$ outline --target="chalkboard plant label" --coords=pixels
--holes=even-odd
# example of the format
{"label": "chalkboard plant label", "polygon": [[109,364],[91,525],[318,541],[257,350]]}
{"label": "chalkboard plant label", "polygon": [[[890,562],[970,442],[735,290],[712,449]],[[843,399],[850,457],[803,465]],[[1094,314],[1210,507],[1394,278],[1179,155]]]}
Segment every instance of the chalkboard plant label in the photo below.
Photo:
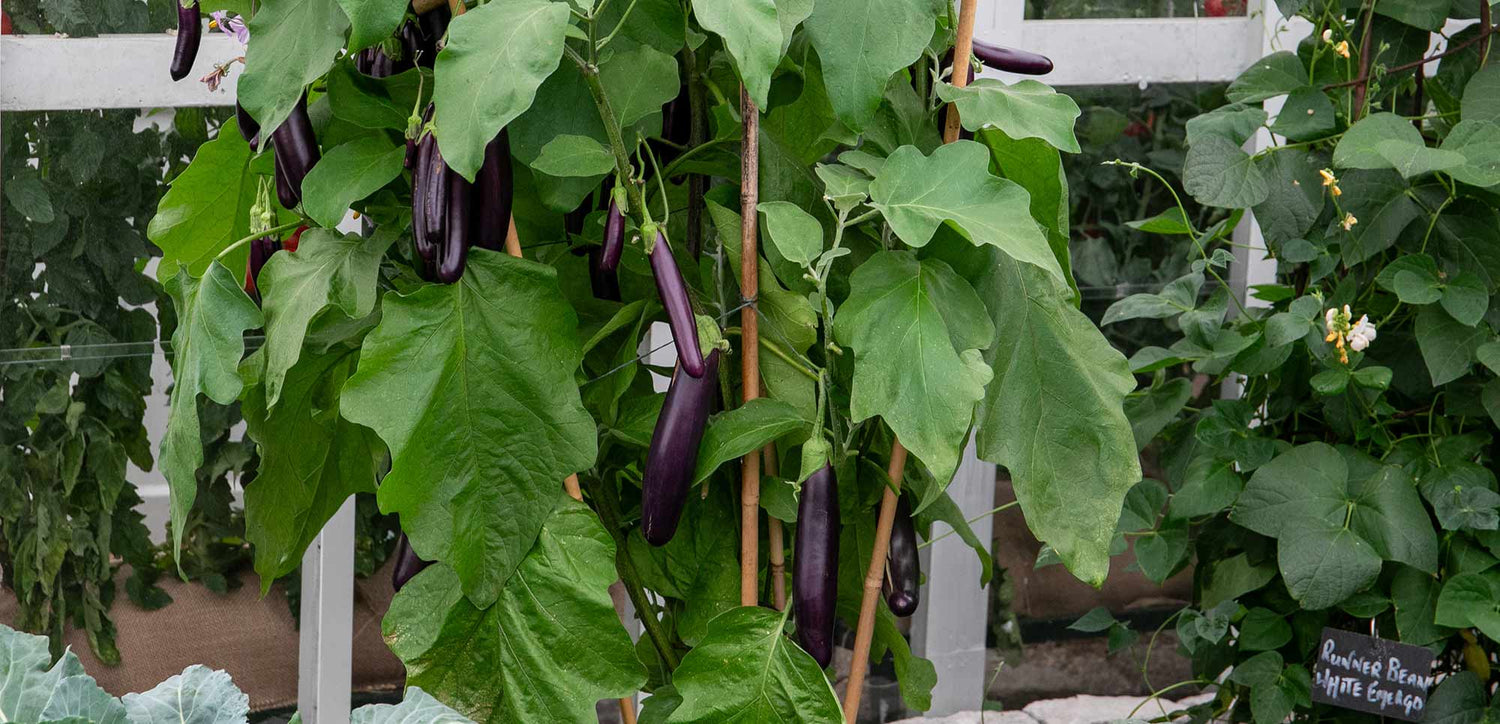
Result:
{"label": "chalkboard plant label", "polygon": [[1325,627],[1313,673],[1313,701],[1377,715],[1415,722],[1423,718],[1427,695],[1433,681],[1432,670],[1434,653],[1426,648]]}

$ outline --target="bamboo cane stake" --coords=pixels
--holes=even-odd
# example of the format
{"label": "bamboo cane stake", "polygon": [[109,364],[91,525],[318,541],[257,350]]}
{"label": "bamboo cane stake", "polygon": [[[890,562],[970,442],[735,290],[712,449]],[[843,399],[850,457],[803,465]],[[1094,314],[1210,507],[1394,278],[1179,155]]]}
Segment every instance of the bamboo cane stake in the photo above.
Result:
{"label": "bamboo cane stake", "polygon": [[884,490],[873,549],[864,582],[860,613],[856,631],[855,647],[844,702],[845,719],[850,722],[855,721],[859,709],[863,685],[868,667],[877,603],[884,575],[891,531],[896,511],[896,505],[908,452],[898,441],[894,441],[888,471],[890,485]]}
{"label": "bamboo cane stake", "polygon": [[[770,573],[772,580],[774,610],[780,611],[784,609],[786,599],[784,565],[785,567],[783,531],[782,521],[773,516],[768,518],[768,533],[770,549]],[[774,443],[765,446],[762,450],[764,460],[763,464],[766,474],[776,478],[779,474],[778,465]]]}
{"label": "bamboo cane stake", "polygon": [[[740,286],[743,299],[754,302],[758,296],[757,204],[758,200],[758,108],[741,86],[741,113],[743,125],[741,188],[741,257]],[[741,604],[747,607],[758,603],[758,537],[760,470],[759,452],[755,451],[742,458],[741,525]],[[759,343],[757,310],[753,304],[741,310],[742,346],[742,385],[744,403],[759,397],[759,370],[758,361]]]}
{"label": "bamboo cane stake", "polygon": [[[972,38],[977,8],[977,0],[962,0],[955,48],[953,58],[954,67],[950,77],[950,83],[960,89],[968,84],[968,75],[966,71],[972,55]],[[946,112],[946,120],[943,133],[943,143],[951,143],[958,139],[960,125],[959,113],[956,105],[949,105]]]}
{"label": "bamboo cane stake", "polygon": [[[882,497],[875,540],[865,578],[852,662],[843,707],[846,721],[854,722],[857,716],[868,666],[878,597],[885,571],[890,537],[901,487],[907,452],[898,439],[893,442],[888,476],[891,480]],[[960,70],[962,64],[967,64],[972,54],[972,39],[978,0],[961,0],[953,67],[950,82],[957,87],[967,86],[967,73]],[[960,120],[956,106],[950,105],[947,110],[943,136],[944,143],[951,143],[958,139]]]}

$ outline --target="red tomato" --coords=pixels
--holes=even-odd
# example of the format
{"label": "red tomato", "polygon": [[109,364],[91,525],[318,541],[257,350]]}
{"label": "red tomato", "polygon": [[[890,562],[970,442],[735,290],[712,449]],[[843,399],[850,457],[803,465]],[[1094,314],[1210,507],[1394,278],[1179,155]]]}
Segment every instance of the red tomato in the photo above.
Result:
{"label": "red tomato", "polygon": [[1227,15],[1227,9],[1225,5],[1225,0],[1205,0],[1204,7],[1205,14],[1210,17],[1222,17]]}
{"label": "red tomato", "polygon": [[296,252],[300,242],[300,237],[304,231],[308,228],[306,225],[300,225],[294,232],[283,244],[283,249],[289,252]]}

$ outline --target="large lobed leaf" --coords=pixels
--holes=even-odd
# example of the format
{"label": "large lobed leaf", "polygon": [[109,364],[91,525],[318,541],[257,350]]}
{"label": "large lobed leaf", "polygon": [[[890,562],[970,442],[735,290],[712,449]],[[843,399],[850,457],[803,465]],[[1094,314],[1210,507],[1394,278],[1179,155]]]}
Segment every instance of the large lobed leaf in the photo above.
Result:
{"label": "large lobed leaf", "polygon": [[1079,154],[1081,150],[1074,133],[1074,126],[1082,111],[1073,99],[1036,80],[1023,80],[1010,85],[990,78],[981,78],[962,88],[944,83],[937,86],[938,95],[942,100],[956,104],[964,128],[973,131],[994,127],[1013,139],[1040,138],[1060,150]]}
{"label": "large lobed leaf", "polygon": [[557,500],[556,492],[564,477],[592,465],[596,455],[595,424],[582,405],[574,375],[581,358],[575,315],[563,297],[553,268],[484,250],[474,250],[459,284],[424,286],[407,295],[387,294],[381,322],[365,340],[358,370],[345,389],[341,410],[346,418],[374,429],[392,450],[392,467],[378,491],[382,510],[399,513],[414,548],[423,558],[451,564],[475,605],[490,605],[530,549]]}
{"label": "large lobed leaf", "polygon": [[[349,27],[349,20],[338,0],[265,0],[247,25],[254,40],[247,48],[245,69],[238,86],[237,100],[263,129],[276,129],[285,120],[304,93],[304,89],[329,69],[344,46],[344,36]],[[262,134],[261,144],[268,144],[269,134]]]}
{"label": "large lobed leaf", "polygon": [[483,160],[484,147],[503,128],[530,106],[540,84],[556,69],[563,52],[563,39],[569,24],[569,5],[548,0],[508,0],[484,4],[454,19],[448,28],[448,41],[436,59],[434,96],[438,140],[447,164],[466,178],[473,180]]}
{"label": "large lobed leaf", "polygon": [[615,613],[607,588],[616,580],[614,543],[587,505],[568,499],[554,486],[555,510],[548,516],[534,545],[491,605],[479,609],[464,595],[458,576],[446,565],[434,565],[414,577],[396,596],[383,622],[383,633],[392,650],[406,665],[408,685],[420,687],[477,722],[595,722],[594,706],[599,699],[631,695],[644,683],[647,675]]}
{"label": "large lobed leaf", "polygon": [[928,243],[944,221],[952,224],[975,245],[993,245],[1016,259],[1034,265],[1052,274],[1060,282],[1064,281],[1062,270],[1044,232],[1030,216],[1030,197],[1026,190],[1016,183],[989,174],[990,154],[984,145],[969,141],[960,141],[937,148],[929,157],[913,146],[904,146],[896,150],[885,162],[869,188],[873,206],[879,209],[895,233],[908,245],[920,248]]}
{"label": "large lobed leaf", "polygon": [[874,120],[886,87],[894,74],[916,61],[932,38],[937,6],[924,0],[819,0],[805,24],[821,63],[830,102],[839,121],[851,131],[862,131]]}
{"label": "large lobed leaf", "polygon": [[334,228],[342,221],[351,204],[370,195],[401,175],[406,153],[405,146],[397,143],[384,133],[373,133],[337,146],[324,155],[308,174],[302,184],[304,211],[317,223],[327,228]]}
{"label": "large lobed leaf", "polygon": [[173,299],[179,322],[172,339],[174,381],[169,415],[160,453],[161,466],[170,486],[174,551],[180,551],[183,532],[197,493],[196,471],[205,461],[198,414],[198,394],[225,406],[238,399],[243,386],[237,367],[244,353],[243,332],[262,326],[263,315],[225,266],[215,260],[201,278],[195,278],[184,267],[165,284]]}
{"label": "large lobed leaf", "polygon": [[265,366],[265,347],[249,357],[241,368],[248,384],[241,408],[250,437],[257,442],[260,461],[254,482],[245,489],[246,538],[253,544],[255,568],[261,579],[262,595],[275,579],[296,570],[307,547],[350,495],[375,491],[377,466],[384,456],[384,449],[369,430],[339,417],[339,396],[357,361],[357,350],[342,348],[304,358],[285,378],[287,395],[282,405],[270,410],[266,385],[255,384]]}
{"label": "large lobed leaf", "polygon": [[855,270],[850,279],[851,294],[835,319],[835,332],[840,343],[854,350],[855,358],[851,397],[851,417],[856,422],[878,415],[888,424],[902,442],[945,485],[955,471],[974,412],[991,374],[979,353],[994,340],[994,328],[976,291],[944,261],[932,259],[919,260],[913,252],[880,252]]}
{"label": "large lobed leaf", "polygon": [[189,166],[173,180],[147,227],[147,237],[164,252],[157,273],[159,279],[169,279],[175,275],[179,266],[186,266],[193,274],[202,274],[219,251],[226,245],[249,234],[248,215],[257,194],[257,176],[250,171],[252,152],[239,133],[236,121],[230,120],[223,125],[215,139],[201,145]]}
{"label": "large lobed leaf", "polygon": [[783,37],[780,16],[784,11],[774,0],[693,0],[693,15],[705,29],[721,37],[743,80],[746,91],[759,108],[767,105],[772,76],[781,58]]}
{"label": "large lobed leaf", "polygon": [[980,296],[989,301],[998,341],[986,356],[996,374],[979,414],[978,451],[981,458],[1007,466],[1028,525],[1038,538],[1052,547],[1075,576],[1094,585],[1100,585],[1108,572],[1110,544],[1126,493],[1142,478],[1131,424],[1123,410],[1124,399],[1136,386],[1124,357],[1112,348],[1093,323],[1070,303],[1070,292],[1037,269],[992,252],[990,265],[976,285]]}
{"label": "large lobed leaf", "polygon": [[702,641],[684,657],[672,678],[681,701],[668,720],[676,724],[699,722],[719,724],[781,721],[842,723],[842,712],[833,689],[815,661],[784,634],[791,607],[782,613],[759,607],[739,607],[715,617]]}
{"label": "large lobed leaf", "polygon": [[285,377],[300,358],[304,341],[313,318],[325,309],[334,308],[350,319],[364,317],[373,311],[378,293],[377,280],[379,266],[386,250],[402,231],[390,224],[382,226],[370,237],[338,233],[324,229],[313,229],[305,232],[296,252],[272,254],[256,280],[262,296],[266,330],[266,405],[273,408],[280,400]]}

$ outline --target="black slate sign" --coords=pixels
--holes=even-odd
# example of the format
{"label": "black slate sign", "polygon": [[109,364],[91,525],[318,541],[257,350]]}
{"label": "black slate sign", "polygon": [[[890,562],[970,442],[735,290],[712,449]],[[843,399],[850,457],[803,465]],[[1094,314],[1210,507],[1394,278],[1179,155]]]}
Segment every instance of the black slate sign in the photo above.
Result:
{"label": "black slate sign", "polygon": [[1312,701],[1377,715],[1414,722],[1422,720],[1428,692],[1433,682],[1432,669],[1434,655],[1430,649],[1325,627],[1313,672]]}

